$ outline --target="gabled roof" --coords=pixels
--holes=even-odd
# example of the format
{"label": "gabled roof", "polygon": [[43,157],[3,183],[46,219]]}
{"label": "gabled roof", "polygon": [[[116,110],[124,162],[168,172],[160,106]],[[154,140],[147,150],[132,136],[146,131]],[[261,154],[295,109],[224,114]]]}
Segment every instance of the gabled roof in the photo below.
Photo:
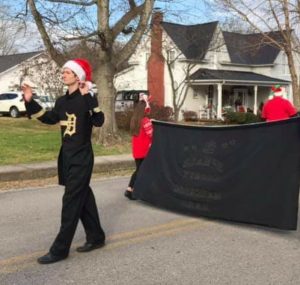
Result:
{"label": "gabled roof", "polygon": [[17,54],[10,55],[0,56],[0,73],[1,73],[19,64],[37,55],[42,53],[42,51],[37,51],[39,52],[31,52],[27,53]]}
{"label": "gabled roof", "polygon": [[256,83],[263,83],[268,85],[279,84],[289,84],[290,82],[288,81],[263,75],[251,72],[224,70],[203,69],[199,69],[194,73],[190,76],[190,80],[197,81],[217,81],[224,82],[222,81],[231,82],[235,82],[235,83],[239,82],[242,84],[251,83],[255,84]]}
{"label": "gabled roof", "polygon": [[[224,39],[229,53],[230,58],[232,63],[243,64],[273,64],[280,51],[280,49],[271,44],[271,42],[266,40],[266,37],[262,34],[258,33],[254,34],[244,34],[229,32],[223,32]],[[270,32],[265,34],[274,39],[278,42],[282,41],[282,37],[280,32]]]}
{"label": "gabled roof", "polygon": [[201,24],[193,25],[183,25],[165,22],[161,22],[161,25],[173,41],[182,52],[187,59],[203,59],[208,49],[212,39],[213,35],[218,24],[218,22],[213,22]]}
{"label": "gabled roof", "polygon": [[[281,50],[265,38],[264,34],[259,33],[249,34],[245,34],[229,32],[224,31],[223,34],[225,43],[232,63],[239,64],[254,65],[269,64],[273,64],[280,51]],[[183,25],[165,22],[161,22],[161,25],[166,32],[185,56],[188,59],[203,59],[208,50],[218,23],[219,22],[213,22],[194,25]],[[270,32],[265,34],[274,39],[278,42],[282,41],[282,36],[280,32]]]}

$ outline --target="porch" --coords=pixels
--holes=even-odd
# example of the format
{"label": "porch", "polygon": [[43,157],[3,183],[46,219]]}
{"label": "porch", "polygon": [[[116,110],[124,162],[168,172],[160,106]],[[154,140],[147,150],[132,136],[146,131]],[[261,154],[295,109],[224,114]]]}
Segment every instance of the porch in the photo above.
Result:
{"label": "porch", "polygon": [[189,83],[195,92],[200,87],[205,90],[205,103],[199,111],[199,117],[202,118],[212,119],[213,118],[222,119],[225,112],[230,111],[237,111],[252,112],[256,115],[259,110],[259,105],[267,100],[269,95],[271,86],[277,84],[279,84],[285,87],[287,91],[287,99],[293,99],[288,97],[292,94],[292,91],[290,81],[288,81],[251,72],[224,70],[200,69],[190,76]]}

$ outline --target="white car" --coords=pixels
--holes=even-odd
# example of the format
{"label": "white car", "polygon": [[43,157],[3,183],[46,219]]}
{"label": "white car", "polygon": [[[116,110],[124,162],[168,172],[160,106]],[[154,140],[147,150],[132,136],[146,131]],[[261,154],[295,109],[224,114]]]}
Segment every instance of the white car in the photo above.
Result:
{"label": "white car", "polygon": [[115,103],[115,112],[124,112],[130,110],[132,111],[135,103],[139,101],[139,95],[140,93],[144,93],[148,95],[148,91],[146,90],[123,90],[117,92]]}
{"label": "white car", "polygon": [[[6,92],[0,94],[0,114],[9,114],[11,117],[16,118],[20,116],[21,114],[25,114],[26,112],[24,101],[23,97],[22,92]],[[33,93],[33,99],[39,103],[43,109],[48,110],[52,110],[54,107],[55,102],[50,96],[42,95],[44,96],[39,96],[35,93]]]}
{"label": "white car", "polygon": [[55,100],[51,97],[47,95],[43,95],[39,96],[35,94],[34,93],[33,99],[35,99],[43,108],[44,109],[48,111],[48,110],[52,110],[53,109],[55,104]]}
{"label": "white car", "polygon": [[22,94],[22,92],[7,92],[5,93],[1,93],[0,96],[0,113],[3,114],[8,114],[12,117],[15,118],[19,117],[21,113],[26,113],[26,111],[24,101]]}

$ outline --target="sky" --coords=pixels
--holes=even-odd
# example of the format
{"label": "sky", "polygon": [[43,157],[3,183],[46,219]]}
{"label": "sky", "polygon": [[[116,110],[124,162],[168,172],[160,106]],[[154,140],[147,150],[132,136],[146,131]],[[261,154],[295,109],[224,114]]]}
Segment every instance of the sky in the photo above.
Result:
{"label": "sky", "polygon": [[[171,1],[167,0],[157,0],[155,7],[161,9],[164,13],[164,20],[170,22],[182,24],[195,24],[208,22],[217,20],[209,7],[206,6],[202,0],[175,0]],[[19,47],[19,52],[27,52],[35,50],[41,49],[42,45],[41,39],[35,25],[32,20],[27,18],[27,29],[25,34],[21,35],[22,33],[18,36],[17,44]],[[0,0],[0,5],[7,5],[11,11],[15,11],[24,5],[24,0],[19,0],[9,1],[9,5],[7,2],[8,1]],[[118,18],[118,8],[121,7],[120,3],[125,0],[111,0],[112,6],[115,6],[114,13],[115,17]],[[96,18],[94,11],[90,11],[92,18]],[[136,0],[137,3],[143,0]]]}
{"label": "sky", "polygon": [[182,24],[195,24],[213,21],[217,20],[215,14],[212,10],[204,1],[198,0],[188,0],[182,1],[172,1],[178,4],[170,3],[160,3],[158,2],[156,6],[162,8],[163,11],[165,11],[165,20],[167,21],[174,22]]}

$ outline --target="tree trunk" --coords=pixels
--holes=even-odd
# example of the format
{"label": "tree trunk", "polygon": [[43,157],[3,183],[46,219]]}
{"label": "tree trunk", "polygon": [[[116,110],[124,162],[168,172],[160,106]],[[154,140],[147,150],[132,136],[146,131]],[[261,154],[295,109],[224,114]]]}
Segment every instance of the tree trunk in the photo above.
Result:
{"label": "tree trunk", "polygon": [[98,97],[99,105],[100,109],[104,112],[105,117],[105,121],[103,126],[99,129],[94,132],[95,138],[96,143],[107,145],[112,143],[116,140],[117,136],[117,128],[115,118],[115,90],[113,82],[114,78],[114,67],[110,60],[101,60],[99,67],[94,75],[94,79],[96,83],[98,91]]}
{"label": "tree trunk", "polygon": [[177,123],[179,119],[179,113],[180,109],[176,107],[174,107],[174,119]]}
{"label": "tree trunk", "polygon": [[300,110],[300,98],[299,85],[297,83],[297,74],[291,74],[292,80],[293,99],[293,102],[298,111]]}
{"label": "tree trunk", "polygon": [[300,100],[299,87],[298,78],[294,62],[293,55],[291,51],[292,50],[286,50],[286,54],[288,59],[288,63],[291,76],[293,94],[293,102],[298,111],[299,109],[300,111]]}

